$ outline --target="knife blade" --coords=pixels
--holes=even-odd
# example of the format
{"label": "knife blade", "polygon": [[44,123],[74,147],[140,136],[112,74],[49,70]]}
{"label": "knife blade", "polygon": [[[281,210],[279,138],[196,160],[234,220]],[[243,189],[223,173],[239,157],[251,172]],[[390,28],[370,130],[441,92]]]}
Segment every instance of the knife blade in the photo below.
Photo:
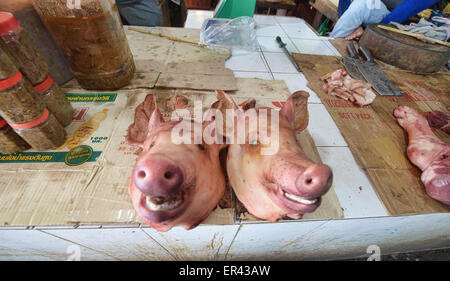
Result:
{"label": "knife blade", "polygon": [[343,62],[345,68],[350,75],[351,76],[357,80],[366,81],[366,80],[359,70],[358,65],[360,62],[356,49],[353,43],[351,41],[347,46],[347,50],[349,54],[349,56],[344,56]]}
{"label": "knife blade", "polygon": [[278,36],[277,35],[276,40],[281,48],[283,49],[285,53],[288,57],[297,70],[297,71],[302,72],[301,68],[299,66],[296,61],[287,49],[286,47],[287,43],[286,45],[282,40],[280,36]]}
{"label": "knife blade", "polygon": [[368,48],[364,46],[360,46],[359,50],[362,55],[366,60],[358,63],[358,68],[364,77],[380,95],[385,96],[401,96],[403,95],[392,83],[383,71],[378,65],[375,61],[373,56]]}

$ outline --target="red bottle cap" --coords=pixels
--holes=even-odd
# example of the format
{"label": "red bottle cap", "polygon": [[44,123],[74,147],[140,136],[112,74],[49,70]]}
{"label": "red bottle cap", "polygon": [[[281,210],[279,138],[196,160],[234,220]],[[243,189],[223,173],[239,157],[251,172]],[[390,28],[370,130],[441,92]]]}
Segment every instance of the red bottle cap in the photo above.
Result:
{"label": "red bottle cap", "polygon": [[37,126],[41,124],[46,121],[49,116],[49,111],[46,109],[45,108],[44,114],[40,117],[35,120],[29,122],[18,124],[9,124],[12,128],[18,130],[29,129]]}
{"label": "red bottle cap", "polygon": [[2,128],[7,124],[6,120],[5,120],[1,118],[0,119],[0,128]]}
{"label": "red bottle cap", "polygon": [[0,91],[7,89],[15,85],[22,80],[23,76],[21,72],[19,72],[14,75],[6,79],[2,80],[0,80]]}
{"label": "red bottle cap", "polygon": [[12,13],[6,12],[0,12],[0,34],[4,34],[15,30],[20,27],[20,24],[19,23]]}
{"label": "red bottle cap", "polygon": [[35,85],[34,88],[36,91],[36,92],[40,94],[48,90],[53,85],[54,81],[49,74],[44,81],[39,84]]}

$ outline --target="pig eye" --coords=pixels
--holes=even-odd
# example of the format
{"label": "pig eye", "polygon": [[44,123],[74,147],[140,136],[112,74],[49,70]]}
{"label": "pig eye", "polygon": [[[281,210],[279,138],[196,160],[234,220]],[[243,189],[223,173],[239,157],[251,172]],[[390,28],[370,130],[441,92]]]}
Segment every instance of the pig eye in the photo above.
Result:
{"label": "pig eye", "polygon": [[150,148],[154,147],[155,143],[154,141],[150,144]]}
{"label": "pig eye", "polygon": [[198,147],[200,150],[205,151],[206,149],[203,145],[199,144]]}

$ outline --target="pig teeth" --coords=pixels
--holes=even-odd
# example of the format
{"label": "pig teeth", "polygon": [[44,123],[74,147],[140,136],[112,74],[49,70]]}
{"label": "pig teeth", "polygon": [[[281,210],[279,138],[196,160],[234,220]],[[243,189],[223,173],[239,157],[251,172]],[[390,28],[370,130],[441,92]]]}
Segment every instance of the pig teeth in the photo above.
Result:
{"label": "pig teeth", "polygon": [[181,204],[183,201],[184,200],[180,199],[173,201],[173,200],[165,202],[161,204],[155,204],[152,202],[151,201],[149,197],[146,197],[146,204],[148,208],[152,211],[165,211],[174,209],[181,205]]}
{"label": "pig teeth", "polygon": [[318,199],[308,200],[294,195],[286,192],[283,192],[284,196],[291,200],[302,204],[309,205],[316,203]]}

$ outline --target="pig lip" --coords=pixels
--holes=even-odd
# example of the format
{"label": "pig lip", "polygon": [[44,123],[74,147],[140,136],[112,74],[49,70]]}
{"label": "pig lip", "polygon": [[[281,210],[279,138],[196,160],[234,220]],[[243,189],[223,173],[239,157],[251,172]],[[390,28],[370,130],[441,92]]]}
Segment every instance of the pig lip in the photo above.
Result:
{"label": "pig lip", "polygon": [[[190,192],[195,186],[195,184],[188,184],[179,191],[180,195],[176,196],[179,199],[168,206],[163,206],[165,202],[166,204],[171,200],[164,202],[160,204],[156,204],[152,202],[147,202],[152,200],[149,197],[142,193],[140,193],[139,208],[139,213],[145,218],[150,221],[155,223],[159,223],[176,219],[180,215],[181,215],[188,205],[188,200]],[[161,208],[161,210],[152,210],[149,204],[153,204],[153,208]]]}
{"label": "pig lip", "polygon": [[315,211],[321,202],[321,197],[317,198],[309,199],[298,196],[288,192],[275,183],[267,182],[263,185],[269,190],[272,200],[293,212],[304,213],[310,213]]}

